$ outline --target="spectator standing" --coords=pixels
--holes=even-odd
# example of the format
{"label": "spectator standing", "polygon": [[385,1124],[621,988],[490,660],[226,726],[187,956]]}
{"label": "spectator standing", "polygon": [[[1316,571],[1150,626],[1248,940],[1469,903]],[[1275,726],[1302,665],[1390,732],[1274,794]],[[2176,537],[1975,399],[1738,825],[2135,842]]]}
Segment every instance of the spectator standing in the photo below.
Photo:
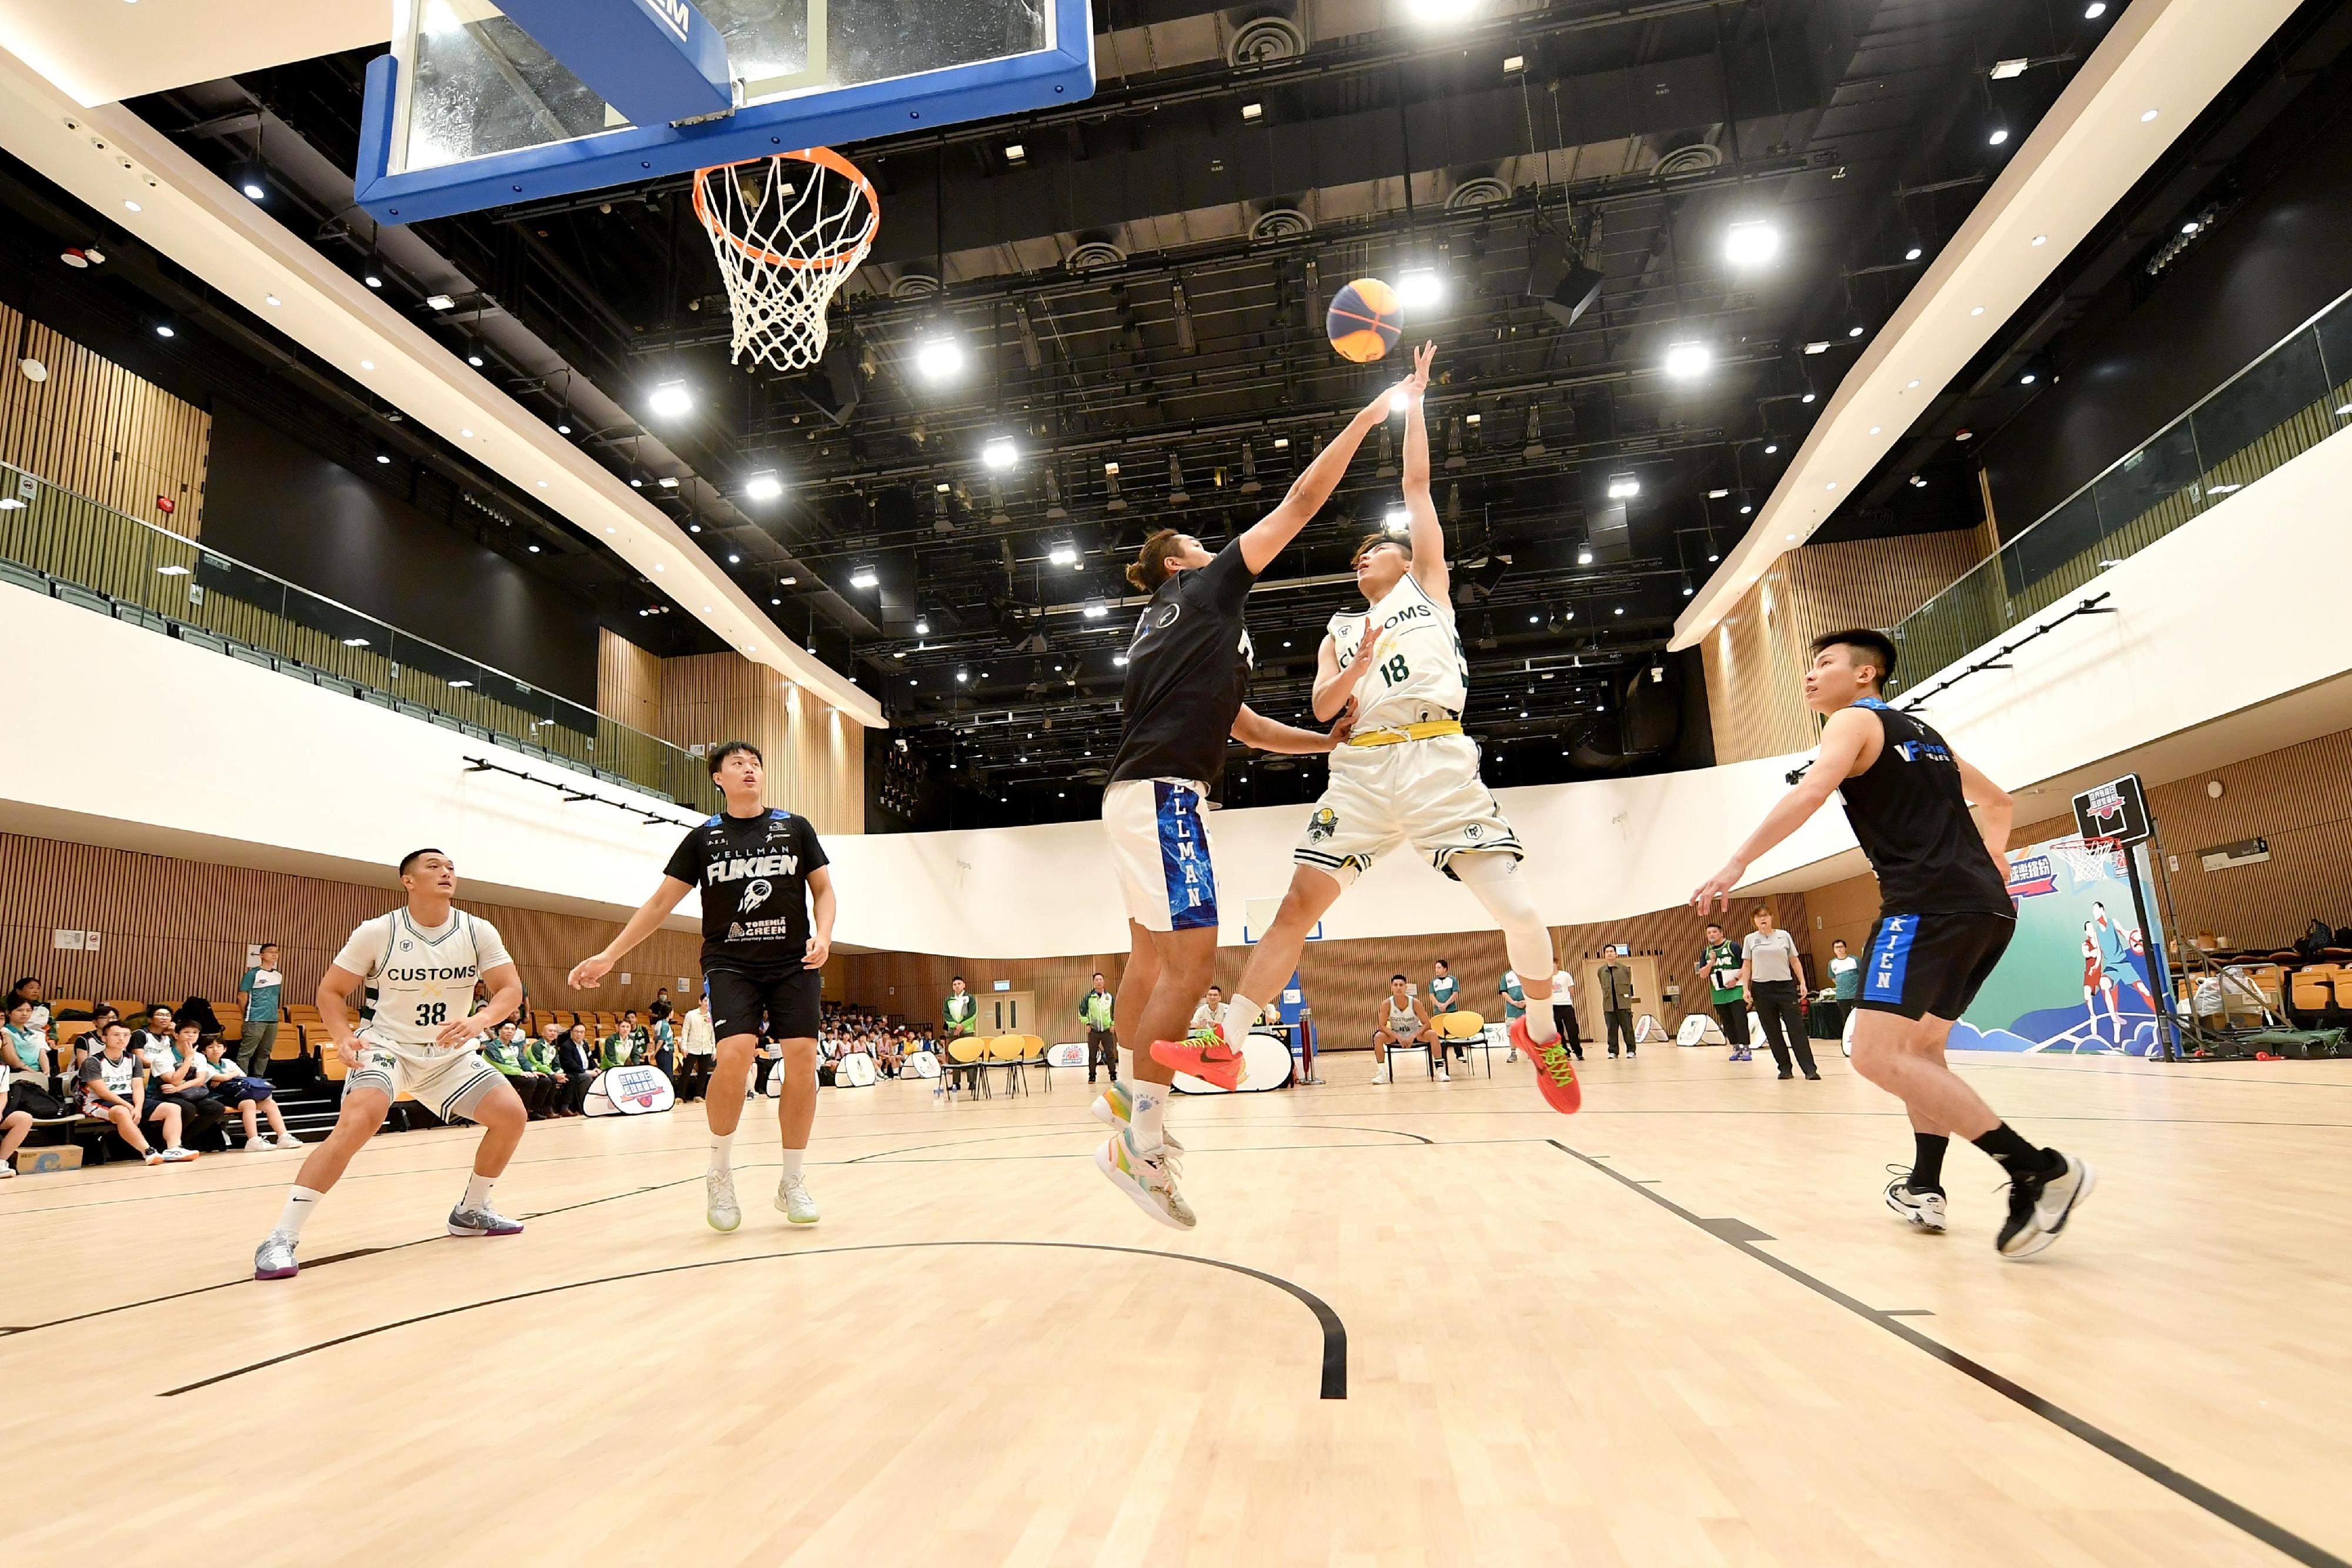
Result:
{"label": "spectator standing", "polygon": [[1790,1059],[1792,1051],[1807,1080],[1819,1080],[1806,1032],[1800,998],[1805,987],[1802,957],[1791,935],[1776,927],[1771,911],[1760,907],[1754,915],[1755,930],[1744,938],[1741,977],[1746,995],[1757,1012],[1776,1062],[1779,1079],[1791,1079]]}
{"label": "spectator standing", "polygon": [[680,1099],[703,1100],[715,1065],[715,1040],[707,1004],[698,998],[684,1016],[682,1034],[682,1080],[678,1092]]}
{"label": "spectator standing", "polygon": [[1087,1032],[1088,1083],[1097,1082],[1097,1067],[1108,1069],[1115,1082],[1118,1075],[1117,1039],[1115,1030],[1115,998],[1105,986],[1105,976],[1099,970],[1092,975],[1092,988],[1082,1000],[1079,1012]]}
{"label": "spectator standing", "polygon": [[647,1009],[647,1019],[649,1024],[657,1024],[672,1019],[676,1010],[667,988],[663,987],[658,989],[656,997]]}
{"label": "spectator standing", "polygon": [[569,1080],[568,1107],[573,1115],[584,1113],[584,1102],[597,1073],[593,1047],[589,1041],[587,1026],[575,1023],[562,1037],[558,1046],[558,1060],[562,1072]]}
{"label": "spectator standing", "polygon": [[674,1028],[668,1016],[651,1019],[649,1025],[650,1058],[654,1065],[667,1077],[675,1082],[677,1072]]}
{"label": "spectator standing", "polygon": [[244,1020],[236,1053],[236,1061],[247,1076],[266,1077],[282,1013],[281,1006],[283,974],[279,967],[279,947],[276,942],[264,942],[258,950],[257,962],[242,973],[236,988],[244,1008]]}
{"label": "spectator standing", "polygon": [[145,1062],[129,1051],[131,1030],[117,1017],[105,1024],[96,1052],[84,1057],[77,1072],[81,1114],[110,1123],[118,1135],[148,1164],[181,1163],[199,1157],[179,1145],[180,1113],[178,1106],[165,1105],[159,1124],[167,1145],[159,1151],[150,1145],[141,1130],[144,1118]]}
{"label": "spectator standing", "polygon": [[[299,1148],[301,1142],[290,1134],[274,1097],[274,1087],[267,1079],[245,1074],[238,1061],[227,1054],[227,1044],[217,1033],[202,1036],[199,1056],[190,1074],[202,1077],[206,1094],[226,1108],[235,1110],[242,1120],[247,1152]],[[258,1134],[257,1113],[266,1115],[272,1133],[267,1136]]]}
{"label": "spectator standing", "polygon": [[[1507,1031],[1509,1025],[1524,1017],[1526,1010],[1526,997],[1516,970],[1506,968],[1496,988],[1504,1002],[1504,1022]],[[1507,1053],[1507,1062],[1518,1060],[1515,1044]]]}
{"label": "spectator standing", "polygon": [[573,1114],[570,1103],[572,1077],[562,1068],[557,1043],[561,1034],[561,1026],[550,1021],[541,1036],[526,1038],[521,1044],[523,1061],[527,1071],[543,1079],[550,1086],[547,1106],[549,1116],[562,1117]]}
{"label": "spectator standing", "polygon": [[1598,975],[1604,1011],[1604,1021],[1609,1058],[1617,1059],[1622,1032],[1624,1054],[1629,1060],[1635,1052],[1633,1009],[1636,1004],[1634,977],[1629,966],[1613,957],[1605,962]]}
{"label": "spectator standing", "polygon": [[956,976],[951,978],[950,991],[943,1003],[942,1015],[946,1039],[950,1040],[974,1035],[976,1031],[977,1002],[969,992],[963,977]]}
{"label": "spectator standing", "polygon": [[1562,966],[1553,975],[1551,994],[1556,1023],[1560,1038],[1566,1040],[1575,1059],[1580,1061],[1583,1058],[1579,1022],[1573,998],[1575,977]]}
{"label": "spectator standing", "polygon": [[1706,927],[1706,943],[1693,968],[1708,979],[1711,1002],[1730,1049],[1731,1061],[1753,1061],[1747,1004],[1740,988],[1740,971],[1744,959],[1740,947],[1729,943],[1720,924],[1710,921]]}
{"label": "spectator standing", "polygon": [[1434,962],[1433,977],[1429,988],[1429,1001],[1433,1016],[1457,1010],[1460,988],[1458,981],[1452,974],[1448,960],[1441,959]]}
{"label": "spectator standing", "polygon": [[1836,1026],[1827,1033],[1842,1036],[1845,1019],[1858,1000],[1860,988],[1860,960],[1850,954],[1844,939],[1833,939],[1832,957],[1828,966],[1831,984],[1836,1007],[1836,1018],[1827,1021]]}

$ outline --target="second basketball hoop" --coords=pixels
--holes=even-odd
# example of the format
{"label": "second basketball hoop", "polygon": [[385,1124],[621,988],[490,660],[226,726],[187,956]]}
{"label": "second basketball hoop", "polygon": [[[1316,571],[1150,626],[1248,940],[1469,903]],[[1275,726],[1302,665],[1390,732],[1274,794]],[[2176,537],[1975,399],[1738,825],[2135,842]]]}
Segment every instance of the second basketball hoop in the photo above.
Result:
{"label": "second basketball hoop", "polygon": [[694,212],[709,235],[733,317],[732,362],[764,362],[778,370],[805,369],[822,358],[827,341],[826,309],[832,297],[866,257],[878,231],[878,199],[868,179],[830,148],[810,148],[698,171],[694,182]]}

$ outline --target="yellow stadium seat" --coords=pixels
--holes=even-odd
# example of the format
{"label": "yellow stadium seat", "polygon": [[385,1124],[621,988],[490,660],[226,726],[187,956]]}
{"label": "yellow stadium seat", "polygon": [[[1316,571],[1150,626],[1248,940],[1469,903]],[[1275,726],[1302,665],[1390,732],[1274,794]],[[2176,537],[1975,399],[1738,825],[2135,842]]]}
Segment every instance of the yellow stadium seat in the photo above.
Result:
{"label": "yellow stadium seat", "polygon": [[144,1016],[148,1009],[146,1003],[134,999],[118,999],[109,998],[104,1005],[113,1008],[127,1020],[134,1019]]}
{"label": "yellow stadium seat", "polygon": [[1435,1015],[1433,1020],[1433,1030],[1444,1040],[1466,1040],[1478,1035],[1484,1030],[1486,1021],[1481,1014],[1466,1011],[1456,1011]]}
{"label": "yellow stadium seat", "polygon": [[79,1012],[87,1015],[94,1011],[96,1005],[91,999],[58,998],[49,1000],[53,1019],[61,1019],[64,1014],[70,1012]]}
{"label": "yellow stadium seat", "polygon": [[983,1042],[990,1060],[996,1061],[1012,1061],[1021,1060],[1024,1037],[1007,1034],[989,1038]]}
{"label": "yellow stadium seat", "polygon": [[949,1053],[956,1062],[968,1064],[984,1061],[988,1054],[987,1043],[974,1036],[961,1036],[947,1041]]}

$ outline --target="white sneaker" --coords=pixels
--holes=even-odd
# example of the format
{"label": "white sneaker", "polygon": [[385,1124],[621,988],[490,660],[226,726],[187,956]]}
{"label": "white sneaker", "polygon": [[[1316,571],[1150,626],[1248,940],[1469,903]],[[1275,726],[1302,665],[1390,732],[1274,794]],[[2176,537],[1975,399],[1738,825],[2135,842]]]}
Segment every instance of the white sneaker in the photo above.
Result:
{"label": "white sneaker", "polygon": [[174,1145],[161,1152],[159,1163],[181,1163],[191,1162],[200,1157],[198,1152]]}
{"label": "white sneaker", "polygon": [[707,1219],[712,1229],[730,1233],[740,1225],[741,1214],[730,1167],[709,1170],[706,1176]]}
{"label": "white sneaker", "polygon": [[1385,1084],[1391,1082],[1389,1067],[1384,1063],[1376,1069],[1371,1082],[1375,1084]]}
{"label": "white sneaker", "polygon": [[787,1214],[789,1223],[799,1226],[814,1225],[822,1218],[820,1209],[809,1193],[802,1176],[789,1175],[780,1179],[776,1196],[776,1207]]}
{"label": "white sneaker", "polygon": [[1507,1064],[1513,1063],[1518,1060],[1518,1053],[1514,1046],[1507,1053]]}
{"label": "white sneaker", "polygon": [[[1098,1120],[1115,1130],[1123,1130],[1130,1124],[1132,1117],[1132,1097],[1115,1081],[1110,1088],[1092,1101],[1091,1112]],[[1172,1153],[1182,1154],[1184,1146],[1175,1135],[1163,1128],[1162,1136],[1163,1146]]]}
{"label": "white sneaker", "polygon": [[1159,1155],[1147,1155],[1136,1146],[1131,1128],[1114,1134],[1095,1155],[1097,1168],[1150,1216],[1173,1228],[1191,1229],[1197,1218],[1177,1187],[1174,1163],[1162,1150]]}
{"label": "white sneaker", "polygon": [[1434,1076],[1437,1082],[1450,1082],[1450,1071],[1445,1067],[1442,1065],[1435,1070]]}
{"label": "white sneaker", "polygon": [[268,1138],[263,1135],[256,1134],[248,1139],[244,1146],[247,1152],[262,1152],[271,1149],[274,1145]]}
{"label": "white sneaker", "polygon": [[1909,1186],[1910,1170],[1906,1167],[1889,1166],[1895,1174],[1885,1191],[1885,1199],[1890,1210],[1902,1217],[1914,1226],[1930,1232],[1942,1233],[1947,1229],[1946,1198],[1940,1192],[1916,1192]]}
{"label": "white sneaker", "polygon": [[280,1149],[298,1149],[305,1147],[301,1140],[289,1132],[277,1135],[274,1145]]}
{"label": "white sneaker", "polygon": [[2061,1155],[2059,1172],[2040,1181],[2028,1183],[2012,1181],[2008,1220],[1997,1239],[1998,1251],[2011,1259],[2029,1257],[2050,1246],[2068,1224],[2073,1209],[2096,1187],[2096,1173],[2087,1163]]}

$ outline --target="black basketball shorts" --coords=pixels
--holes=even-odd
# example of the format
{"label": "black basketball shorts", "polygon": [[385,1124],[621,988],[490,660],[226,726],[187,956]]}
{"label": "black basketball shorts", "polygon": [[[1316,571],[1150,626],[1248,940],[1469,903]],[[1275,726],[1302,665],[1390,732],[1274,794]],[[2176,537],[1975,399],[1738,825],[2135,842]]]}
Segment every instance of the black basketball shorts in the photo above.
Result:
{"label": "black basketball shorts", "polygon": [[777,1040],[814,1039],[820,1031],[822,987],[821,972],[803,969],[774,977],[755,977],[716,968],[704,974],[704,993],[717,1042],[745,1034]]}
{"label": "black basketball shorts", "polygon": [[1914,1020],[1928,1015],[1948,1020],[1958,1019],[1994,969],[2014,934],[2016,923],[2012,915],[1984,913],[1922,914],[1883,914],[1870,934],[1863,963],[1858,1009],[1893,1012]]}

